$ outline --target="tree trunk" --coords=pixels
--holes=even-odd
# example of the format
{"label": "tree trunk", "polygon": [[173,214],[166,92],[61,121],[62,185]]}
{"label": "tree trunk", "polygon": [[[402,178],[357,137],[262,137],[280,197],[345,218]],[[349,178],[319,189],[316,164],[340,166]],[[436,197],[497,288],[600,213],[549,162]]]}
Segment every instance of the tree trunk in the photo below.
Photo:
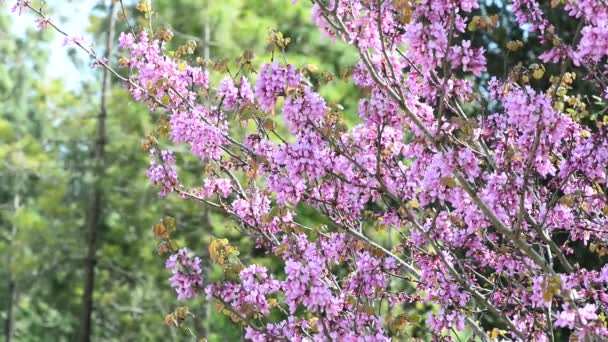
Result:
{"label": "tree trunk", "polygon": [[[92,331],[93,297],[94,291],[97,244],[97,234],[102,222],[103,210],[103,195],[100,183],[104,176],[105,172],[104,160],[105,156],[106,132],[107,102],[110,85],[110,76],[108,71],[104,69],[103,74],[102,86],[100,104],[100,109],[97,122],[97,138],[95,146],[94,162],[95,168],[95,179],[93,188],[91,193],[91,197],[87,220],[87,254],[85,260],[85,278],[80,333],[80,342],[87,342],[91,341]],[[104,57],[106,61],[111,58],[114,37],[115,17],[114,13],[115,5],[115,1],[110,1]]]}
{"label": "tree trunk", "polygon": [[16,284],[12,276],[8,276],[8,294],[7,311],[5,321],[5,342],[11,342],[14,334],[14,313],[13,309],[16,289]]}
{"label": "tree trunk", "polygon": [[[9,272],[7,284],[8,298],[7,302],[6,315],[4,325],[5,342],[12,342],[14,334],[14,308],[17,296],[16,281],[14,278],[11,270],[13,261],[12,254],[13,242],[16,236],[17,228],[13,223],[12,227],[9,245],[9,249],[10,253],[8,265],[9,269]],[[13,200],[15,213],[20,207],[20,197],[17,190]]]}
{"label": "tree trunk", "polygon": [[204,7],[205,5],[205,9],[203,21],[203,57],[206,61],[210,59],[210,53],[211,31],[210,25],[209,6],[209,1],[206,1]]}

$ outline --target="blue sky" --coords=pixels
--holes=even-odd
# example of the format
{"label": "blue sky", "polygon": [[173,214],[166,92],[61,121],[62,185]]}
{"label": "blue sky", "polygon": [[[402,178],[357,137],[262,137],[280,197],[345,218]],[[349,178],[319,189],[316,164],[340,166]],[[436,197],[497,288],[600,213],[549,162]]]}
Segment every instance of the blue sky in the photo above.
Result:
{"label": "blue sky", "polygon": [[[91,70],[87,67],[78,69],[67,56],[68,47],[63,46],[63,37],[56,33],[48,48],[50,52],[50,58],[47,64],[47,76],[63,80],[65,85],[68,89],[75,90],[79,88],[80,81],[84,79],[89,79],[93,77]],[[56,0],[52,2],[53,14],[49,16],[59,27],[69,34],[75,36],[83,35],[87,39],[86,29],[88,25],[89,11],[99,1],[89,0],[78,1]],[[25,13],[20,16],[12,13],[12,18],[13,24],[12,28],[13,34],[23,36],[25,31],[28,27],[35,27],[35,17]],[[89,60],[84,52],[77,50],[77,57],[82,61],[86,61],[88,67]]]}

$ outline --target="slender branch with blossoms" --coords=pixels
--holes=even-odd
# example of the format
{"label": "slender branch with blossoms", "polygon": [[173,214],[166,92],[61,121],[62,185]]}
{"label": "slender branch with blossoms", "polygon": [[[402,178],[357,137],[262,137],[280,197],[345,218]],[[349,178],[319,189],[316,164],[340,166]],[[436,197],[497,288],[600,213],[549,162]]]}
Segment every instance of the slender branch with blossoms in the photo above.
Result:
{"label": "slender branch with blossoms", "polygon": [[[474,15],[480,4],[473,0],[313,0],[312,19],[327,38],[343,41],[357,51],[360,58],[349,79],[362,90],[358,108],[359,124],[347,128],[339,107],[324,100],[308,78],[310,72],[287,63],[286,39],[275,33],[273,43],[281,50],[284,63],[272,60],[255,73],[248,54],[241,56],[237,74],[222,64],[210,70],[166,50],[170,35],[139,28],[120,35],[119,44],[126,54],[118,63],[130,72],[128,77],[118,76],[136,101],[146,104],[151,111],[161,110],[167,120],[147,142],[152,158],[148,176],[164,197],[172,193],[219,208],[238,222],[240,231],[282,262],[278,275],[259,265],[245,263],[227,240],[215,240],[209,248],[211,261],[199,259],[185,249],[170,249],[171,283],[181,300],[202,294],[223,304],[225,313],[245,325],[244,337],[253,341],[295,340],[385,341],[412,333],[412,325],[428,327],[435,341],[457,339],[455,332],[470,329],[480,341],[502,338],[526,341],[554,341],[559,336],[584,341],[608,339],[608,266],[583,267],[573,250],[608,251],[608,133],[605,124],[592,125],[578,116],[582,104],[571,83],[585,81],[599,99],[608,97],[606,61],[608,56],[608,5],[603,1],[557,1],[547,10],[535,0],[512,0],[509,6],[517,25],[525,25],[545,48],[536,65],[516,67],[505,79],[487,73],[486,46],[474,46],[466,32],[498,25],[491,17]],[[165,133],[170,143],[189,146],[189,153],[199,158],[205,175],[196,186],[179,182],[179,155],[161,146]],[[579,23],[573,41],[564,42],[546,12],[557,11]],[[203,262],[218,262],[227,274],[224,282],[207,284],[200,274]],[[295,207],[313,208],[322,223],[311,228],[300,222]],[[532,81],[544,78],[545,68],[538,63],[557,64],[559,71],[544,87]],[[62,32],[43,12],[20,0],[14,10],[28,9],[39,15],[44,24]],[[418,303],[431,304],[424,323],[414,321],[409,315]],[[72,40],[105,68],[111,68],[80,41]],[[214,90],[209,74],[212,70],[225,76]],[[289,137],[279,135],[278,122],[283,121]],[[379,230],[389,231],[391,242],[383,240]],[[236,134],[233,127],[246,127],[244,134]],[[507,49],[518,49],[518,42],[509,42]]]}

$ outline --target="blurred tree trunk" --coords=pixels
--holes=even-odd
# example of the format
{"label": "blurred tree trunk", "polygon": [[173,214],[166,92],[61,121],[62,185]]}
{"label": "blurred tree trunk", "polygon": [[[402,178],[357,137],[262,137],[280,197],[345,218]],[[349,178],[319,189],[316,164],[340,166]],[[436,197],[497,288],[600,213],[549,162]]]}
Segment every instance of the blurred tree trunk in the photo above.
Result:
{"label": "blurred tree trunk", "polygon": [[[9,265],[8,263],[9,270],[7,292],[7,304],[5,322],[5,342],[12,342],[14,334],[14,310],[17,294],[17,288],[16,281],[12,273],[13,261],[12,254],[13,242],[15,238],[17,229],[14,223],[12,226],[9,245]],[[13,204],[15,212],[20,208],[20,197],[18,191],[16,191],[13,200]]]}
{"label": "blurred tree trunk", "polygon": [[13,310],[15,295],[16,288],[16,284],[14,279],[11,274],[8,278],[8,292],[7,311],[5,321],[5,342],[12,342],[12,338],[14,333],[14,315]]}
{"label": "blurred tree trunk", "polygon": [[210,52],[211,30],[210,26],[209,5],[209,1],[205,1],[205,13],[203,23],[203,58],[207,60],[211,59],[210,58]]}
{"label": "blurred tree trunk", "polygon": [[[80,342],[90,342],[92,333],[92,320],[97,244],[97,234],[103,220],[103,190],[101,185],[105,172],[105,151],[106,137],[107,99],[110,88],[110,74],[105,68],[103,74],[100,104],[100,109],[97,124],[97,139],[95,144],[94,165],[94,184],[91,195],[91,200],[87,220],[87,253],[85,261],[85,280],[82,304],[83,304],[80,329]],[[108,25],[105,45],[104,60],[109,61],[112,53],[115,25],[115,17],[114,13],[115,5],[115,1],[111,0],[110,3],[107,24]]]}

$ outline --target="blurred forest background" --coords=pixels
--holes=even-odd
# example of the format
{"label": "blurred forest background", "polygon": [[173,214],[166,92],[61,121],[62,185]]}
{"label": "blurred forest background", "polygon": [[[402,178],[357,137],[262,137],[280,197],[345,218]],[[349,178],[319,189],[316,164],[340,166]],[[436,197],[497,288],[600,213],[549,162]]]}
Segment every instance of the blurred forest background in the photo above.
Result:
{"label": "blurred forest background", "polygon": [[[113,80],[104,84],[102,70],[90,68],[90,60],[65,47],[65,63],[72,63],[74,75],[55,76],[62,73],[48,60],[57,53],[51,43],[61,39],[51,30],[36,30],[31,17],[17,17],[10,14],[10,2],[0,6],[0,264],[0,313],[6,341],[75,341],[142,341],[183,340],[191,338],[187,330],[168,327],[163,321],[166,315],[185,303],[195,317],[188,328],[211,341],[238,341],[242,332],[203,298],[179,303],[167,280],[170,274],[164,268],[164,258],[158,254],[158,241],[152,232],[152,226],[167,216],[174,217],[177,225],[176,244],[188,247],[205,259],[211,238],[227,238],[242,251],[254,251],[246,256],[275,270],[281,266],[263,257],[248,238],[239,235],[229,220],[213,210],[173,197],[160,200],[145,175],[149,160],[141,145],[146,135],[157,127],[159,116],[132,102],[120,83]],[[192,40],[197,45],[193,58],[233,61],[247,51],[253,52],[255,66],[270,60],[267,36],[272,28],[292,39],[286,51],[290,63],[318,71],[315,81],[328,102],[343,105],[350,124],[356,121],[357,99],[362,94],[338,76],[357,61],[354,51],[322,37],[310,21],[310,3],[304,0],[293,6],[291,0],[153,0],[153,26],[173,33],[172,47],[176,48]],[[488,47],[493,61],[499,61],[509,54],[518,54],[517,59],[535,62],[539,47],[521,28],[509,26],[507,22],[514,22],[503,1],[486,0],[478,11],[480,15],[495,15],[501,25],[491,32],[471,33],[471,39]],[[118,33],[129,29],[119,8],[110,9],[110,1],[63,1],[47,2],[49,16],[59,18],[70,12],[86,23],[88,38],[101,56],[106,49],[108,32]],[[190,160],[179,176],[189,184],[197,184],[202,167],[198,161]],[[148,25],[143,13],[136,9],[137,1],[126,1],[128,19],[135,24]],[[575,25],[564,16],[550,18],[569,40]],[[490,65],[488,75],[503,76],[515,68],[499,62]],[[204,261],[207,282],[219,279],[221,270]],[[33,23],[19,35],[14,32],[15,20]],[[507,42],[521,39],[523,47],[517,51],[506,51]],[[91,313],[93,329],[83,331],[81,322]],[[116,64],[122,52],[114,48],[110,62]],[[299,213],[302,220],[316,220],[303,208]],[[105,116],[105,133],[99,135],[99,122]],[[323,84],[333,76],[338,75],[329,87]],[[78,4],[78,13],[66,10]],[[99,155],[99,144],[104,145],[104,154]]]}

